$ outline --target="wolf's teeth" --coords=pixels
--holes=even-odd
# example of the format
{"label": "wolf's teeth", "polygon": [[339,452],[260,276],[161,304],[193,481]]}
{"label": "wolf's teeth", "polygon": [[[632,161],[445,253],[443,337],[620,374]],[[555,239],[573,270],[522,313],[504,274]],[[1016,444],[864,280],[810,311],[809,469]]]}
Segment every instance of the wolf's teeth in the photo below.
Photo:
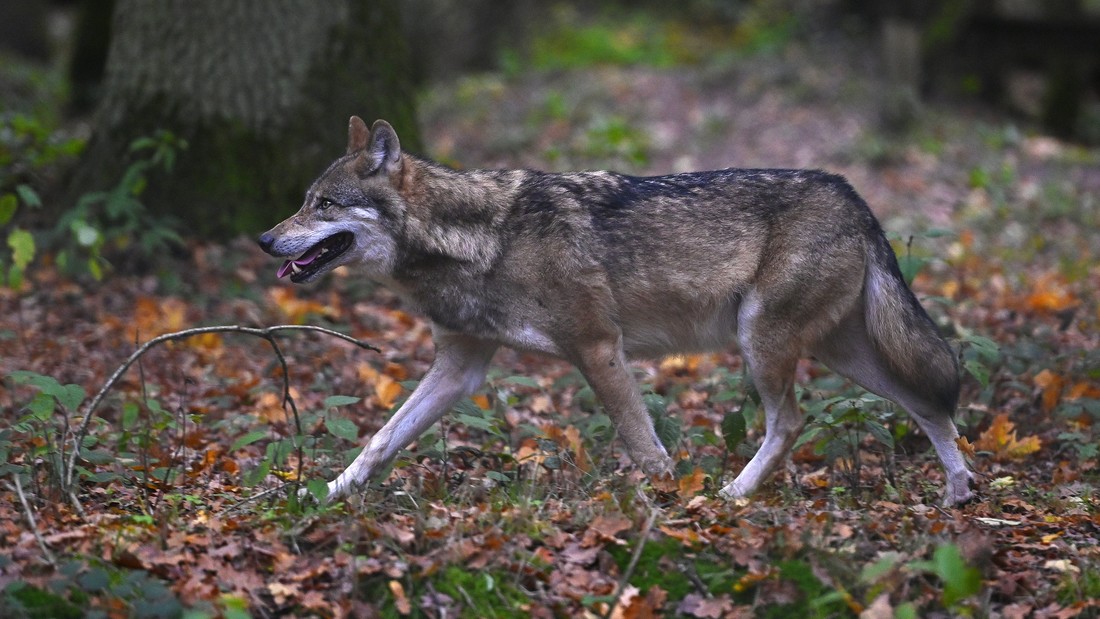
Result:
{"label": "wolf's teeth", "polygon": [[302,270],[300,266],[296,263],[291,262],[291,265],[292,271],[296,274],[300,273]]}

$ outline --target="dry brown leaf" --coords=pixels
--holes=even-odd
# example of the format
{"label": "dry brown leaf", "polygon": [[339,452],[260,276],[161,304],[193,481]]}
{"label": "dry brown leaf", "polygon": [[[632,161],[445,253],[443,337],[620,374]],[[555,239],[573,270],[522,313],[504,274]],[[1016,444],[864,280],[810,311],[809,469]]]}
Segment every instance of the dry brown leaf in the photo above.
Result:
{"label": "dry brown leaf", "polygon": [[[601,515],[596,517],[589,527],[589,532],[594,533],[596,538],[594,541],[603,542],[609,541],[621,544],[627,543],[616,536],[622,532],[631,529],[634,525],[632,521],[621,514],[613,513],[608,515]],[[585,540],[589,542],[589,536],[586,535]]]}
{"label": "dry brown leaf", "polygon": [[1080,302],[1069,288],[1068,284],[1063,276],[1057,273],[1046,273],[1037,278],[1034,283],[1031,292],[1025,300],[1025,308],[1038,312],[1058,312],[1077,306]]}
{"label": "dry brown leaf", "polygon": [[282,286],[269,288],[268,296],[275,306],[287,317],[288,321],[294,324],[303,324],[309,315],[331,315],[335,312],[327,306],[317,301],[299,299],[296,292],[293,288]]}
{"label": "dry brown leaf", "polygon": [[300,592],[297,585],[289,585],[279,582],[273,582],[267,585],[268,591],[277,604],[281,606],[287,603],[287,601],[297,598],[300,594]]}
{"label": "dry brown leaf", "polygon": [[405,592],[403,585],[398,580],[391,580],[388,585],[391,592],[394,597],[396,608],[401,615],[406,616],[412,613],[412,609],[411,604]]}
{"label": "dry brown leaf", "polygon": [[1002,461],[1021,459],[1040,450],[1042,441],[1035,435],[1018,440],[1015,428],[1015,424],[1009,420],[1008,414],[998,414],[988,429],[982,433],[974,445],[977,450],[990,452],[995,460]]}
{"label": "dry brown leaf", "polygon": [[1061,394],[1066,380],[1061,376],[1052,372],[1048,369],[1044,369],[1036,375],[1033,381],[1035,385],[1041,389],[1041,399],[1043,412],[1048,413],[1056,407],[1061,397]]}
{"label": "dry brown leaf", "polygon": [[696,593],[691,593],[683,598],[677,609],[679,613],[703,619],[716,619],[731,616],[735,606],[727,593],[713,598],[708,598]]}
{"label": "dry brown leaf", "polygon": [[700,535],[693,528],[673,528],[666,525],[661,525],[657,528],[670,537],[678,540],[686,546],[693,546],[698,543],[701,539]]}
{"label": "dry brown leaf", "polygon": [[564,429],[564,434],[567,444],[573,455],[575,466],[582,472],[588,472],[591,467],[591,463],[584,445],[580,431],[577,427],[570,425]]}
{"label": "dry brown leaf", "polygon": [[706,475],[701,467],[695,467],[692,473],[685,475],[678,480],[680,499],[689,500],[703,490],[705,486]]}

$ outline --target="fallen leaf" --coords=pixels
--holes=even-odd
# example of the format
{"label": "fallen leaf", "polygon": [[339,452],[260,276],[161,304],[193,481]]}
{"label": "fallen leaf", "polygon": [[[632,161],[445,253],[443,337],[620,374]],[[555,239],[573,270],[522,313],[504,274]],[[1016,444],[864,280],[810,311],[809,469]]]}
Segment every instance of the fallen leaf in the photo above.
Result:
{"label": "fallen leaf", "polygon": [[1048,413],[1053,410],[1060,400],[1061,395],[1065,382],[1063,377],[1052,372],[1048,369],[1044,369],[1036,375],[1033,381],[1035,385],[1041,389],[1041,399],[1043,412]]}
{"label": "fallen leaf", "polygon": [[976,517],[975,521],[994,527],[1013,527],[1022,525],[1023,521],[986,517]]}
{"label": "fallen leaf", "polygon": [[293,288],[285,286],[277,286],[269,289],[268,296],[275,306],[279,308],[292,324],[303,324],[308,316],[315,315],[331,316],[337,313],[333,309],[317,301],[299,299],[296,292]]}
{"label": "fallen leaf", "polygon": [[627,541],[617,538],[618,534],[633,527],[633,521],[620,514],[598,515],[589,527],[589,531],[594,532],[600,542],[609,541],[624,545]]}
{"label": "fallen leaf", "polygon": [[959,447],[961,452],[969,458],[974,458],[976,455],[976,450],[973,444],[964,436],[960,436],[956,439],[956,443]]}
{"label": "fallen leaf", "polygon": [[894,610],[889,600],[889,593],[882,593],[866,608],[859,614],[859,619],[893,619],[895,615]]}
{"label": "fallen leaf", "polygon": [[679,494],[682,499],[690,499],[703,490],[705,486],[706,475],[701,467],[695,467],[693,472],[680,478],[678,483],[679,487]]}
{"label": "fallen leaf", "polygon": [[575,466],[582,472],[588,472],[592,466],[579,429],[573,425],[569,425],[565,429],[563,433],[569,448],[572,452]]}
{"label": "fallen leaf", "polygon": [[698,543],[702,537],[692,528],[673,528],[666,525],[661,525],[657,528],[667,535],[678,540],[686,546],[692,546]]}
{"label": "fallen leaf", "polygon": [[1041,449],[1041,440],[1036,436],[1025,437],[1024,439],[1017,439],[1015,424],[1009,420],[1009,415],[1003,413],[996,416],[990,427],[982,433],[974,445],[976,449],[991,453],[994,459],[998,461],[1019,460]]}
{"label": "fallen leaf", "polygon": [[391,580],[388,586],[395,599],[395,604],[396,608],[401,615],[409,615],[412,611],[411,603],[407,597],[403,586],[398,580]]}
{"label": "fallen leaf", "polygon": [[1059,572],[1066,573],[1079,574],[1081,569],[1069,561],[1064,559],[1059,559],[1057,560],[1049,560],[1044,563],[1044,568],[1051,569]]}
{"label": "fallen leaf", "polygon": [[1025,306],[1032,311],[1043,312],[1059,312],[1078,305],[1079,301],[1069,289],[1064,277],[1057,273],[1046,273],[1035,280],[1031,292],[1025,300]]}
{"label": "fallen leaf", "polygon": [[683,598],[677,608],[677,612],[683,614],[704,619],[717,619],[729,616],[734,609],[734,605],[728,594],[712,598],[708,598],[696,593],[691,593]]}
{"label": "fallen leaf", "polygon": [[276,603],[281,606],[287,603],[288,600],[297,598],[300,594],[297,585],[289,585],[279,582],[273,582],[267,585],[268,591],[272,596]]}
{"label": "fallen leaf", "polygon": [[[636,619],[639,615],[639,610],[632,608],[636,602],[640,601],[644,604],[646,598],[640,597],[640,589],[632,585],[627,585],[623,590],[618,599],[610,615],[614,619]],[[650,614],[644,616],[652,616]]]}

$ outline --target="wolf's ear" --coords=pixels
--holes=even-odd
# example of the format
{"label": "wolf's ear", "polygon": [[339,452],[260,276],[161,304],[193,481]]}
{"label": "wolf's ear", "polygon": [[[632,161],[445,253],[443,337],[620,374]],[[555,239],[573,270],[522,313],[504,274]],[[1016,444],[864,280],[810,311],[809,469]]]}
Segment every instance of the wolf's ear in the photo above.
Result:
{"label": "wolf's ear", "polygon": [[372,127],[365,151],[360,154],[357,160],[358,172],[362,177],[380,171],[390,174],[398,170],[401,163],[401,149],[397,135],[393,128],[384,120],[376,120]]}
{"label": "wolf's ear", "polygon": [[352,116],[349,121],[347,154],[349,155],[365,149],[369,138],[369,131],[364,121],[359,116]]}

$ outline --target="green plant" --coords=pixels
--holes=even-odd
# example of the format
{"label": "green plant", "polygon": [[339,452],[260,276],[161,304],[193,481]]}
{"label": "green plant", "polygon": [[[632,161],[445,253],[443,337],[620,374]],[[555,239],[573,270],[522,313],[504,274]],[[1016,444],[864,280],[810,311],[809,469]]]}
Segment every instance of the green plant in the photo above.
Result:
{"label": "green plant", "polygon": [[[18,581],[8,584],[0,593],[0,615],[12,618],[57,618],[97,616],[85,613],[89,607],[107,608],[106,599],[116,603],[110,606],[126,608],[131,616],[155,618],[179,617],[184,611],[184,606],[161,580],[143,571],[126,570],[97,559],[72,559],[59,564],[56,576],[42,587]],[[190,616],[213,616],[212,612],[195,615]]]}
{"label": "green plant", "polygon": [[17,224],[20,217],[30,216],[43,206],[37,188],[45,177],[49,177],[58,164],[77,155],[84,148],[84,140],[65,138],[39,117],[18,113],[13,114],[0,114],[0,232],[5,240],[5,249],[0,252],[0,285],[18,288],[22,285],[26,269],[33,260],[37,250],[35,240],[28,228]]}
{"label": "green plant", "polygon": [[617,161],[627,165],[638,167],[644,166],[649,160],[649,140],[646,134],[623,117],[615,115],[604,118],[599,118],[586,130],[580,153],[585,158],[601,161]]}
{"label": "green plant", "polygon": [[[634,12],[627,18],[608,14],[592,23],[578,24],[579,16],[565,8],[556,14],[556,28],[535,39],[531,46],[530,65],[539,70],[577,69],[599,65],[669,67],[684,59],[668,28],[646,12]],[[512,52],[502,59],[505,70],[513,70],[521,64]]]}
{"label": "green plant", "polygon": [[918,561],[910,562],[907,566],[910,570],[928,573],[934,575],[942,581],[944,587],[941,596],[941,600],[945,607],[952,608],[956,607],[967,598],[976,594],[980,591],[982,584],[981,574],[977,569],[970,566],[964,560],[958,547],[953,544],[945,544],[936,548],[930,561]]}
{"label": "green plant", "polygon": [[[33,235],[26,229],[13,225],[6,236],[6,243],[10,252],[9,257],[11,265],[5,270],[0,268],[0,281],[12,288],[18,288],[22,286],[24,272],[35,256],[36,249]],[[29,185],[16,185],[15,193],[7,193],[0,196],[0,228],[6,227],[12,220],[18,208],[21,203],[31,208],[39,208],[42,204],[37,194]]]}
{"label": "green plant", "polygon": [[112,189],[84,194],[74,207],[63,214],[55,226],[54,232],[63,248],[58,252],[57,261],[62,268],[77,269],[82,266],[97,280],[102,278],[107,261],[104,251],[123,250],[138,257],[151,257],[175,245],[182,244],[182,240],[175,228],[177,224],[172,219],[152,216],[139,199],[148,185],[150,172],[158,168],[171,173],[178,151],[187,148],[187,143],[170,132],[163,130],[150,137],[140,138],[131,144],[129,151],[138,157],[126,170]]}
{"label": "green plant", "polygon": [[[28,386],[36,391],[35,395],[21,410],[22,414],[11,426],[0,431],[0,475],[16,475],[34,487],[52,486],[56,488],[63,487],[66,469],[66,441],[71,419],[85,399],[86,394],[80,386],[72,384],[62,385],[56,379],[31,372],[20,371],[9,374],[8,379],[12,384]],[[36,462],[46,466],[35,467]],[[17,453],[22,457],[14,458]]]}
{"label": "green plant", "polygon": [[899,242],[904,241],[904,253],[898,252],[897,259],[900,270],[906,283],[910,285],[916,277],[933,259],[929,252],[914,252],[913,247],[915,239],[934,239],[954,235],[952,231],[944,229],[934,228],[912,235],[904,236],[888,232],[887,237],[892,241]]}
{"label": "green plant", "polygon": [[795,444],[794,450],[808,443],[813,445],[815,454],[823,456],[827,462],[838,467],[848,480],[850,490],[857,498],[862,468],[861,447],[865,436],[870,435],[889,453],[893,452],[895,441],[907,433],[907,425],[894,423],[894,407],[881,398],[868,392],[861,395],[841,395],[822,400],[811,401],[806,405],[807,425]]}
{"label": "green plant", "polygon": [[1100,600],[1100,566],[1084,561],[1079,573],[1068,571],[1057,591],[1057,597],[1060,602],[1068,606],[1083,602]]}

